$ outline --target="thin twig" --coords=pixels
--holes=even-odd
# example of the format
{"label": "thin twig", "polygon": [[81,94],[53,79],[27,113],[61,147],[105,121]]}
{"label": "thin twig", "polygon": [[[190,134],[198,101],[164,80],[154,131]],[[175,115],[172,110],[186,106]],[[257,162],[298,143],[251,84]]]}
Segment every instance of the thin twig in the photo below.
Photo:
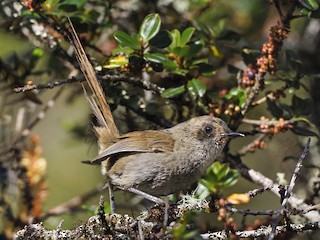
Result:
{"label": "thin twig", "polygon": [[[151,91],[158,94],[162,93],[164,90],[164,88],[160,87],[153,83],[144,82],[136,78],[123,75],[117,76],[119,75],[111,75],[105,74],[107,75],[101,75],[97,76],[97,77],[100,82],[105,81],[122,82],[130,84],[130,85],[138,87],[142,89]],[[74,77],[67,79],[56,81],[51,82],[44,84],[30,85],[26,85],[22,87],[17,87],[13,89],[16,93],[34,90],[35,89],[39,90],[42,89],[51,89],[65,84],[69,84],[79,82],[84,82],[85,80],[86,79],[82,76],[78,76],[80,77]]]}
{"label": "thin twig", "polygon": [[307,156],[309,152],[310,142],[311,142],[311,138],[308,138],[308,140],[303,152],[298,161],[294,170],[291,180],[287,189],[284,195],[284,198],[281,204],[281,211],[278,215],[278,216],[273,222],[272,227],[272,231],[268,239],[270,240],[274,239],[276,232],[276,228],[281,219],[282,215],[283,215],[282,210],[286,209],[287,207],[288,201],[292,194],[292,191],[294,187],[295,183],[299,173],[302,166],[302,163]]}
{"label": "thin twig", "polygon": [[258,126],[263,125],[274,126],[278,124],[290,125],[295,123],[296,121],[295,117],[288,120],[282,120],[284,121],[269,119],[260,120],[250,119],[245,118],[241,121],[244,123]]}
{"label": "thin twig", "polygon": [[270,216],[275,215],[280,213],[280,210],[256,210],[244,209],[246,210],[236,208],[231,206],[226,205],[225,207],[227,211],[233,213],[237,213],[241,214],[245,216],[250,215],[256,216],[260,215],[261,216],[265,215]]}
{"label": "thin twig", "polygon": [[104,196],[102,195],[101,194],[99,202],[99,206],[98,215],[105,234],[111,234],[112,232],[105,217],[104,202]]}
{"label": "thin twig", "polygon": [[68,79],[57,81],[51,82],[44,84],[32,85],[28,85],[21,87],[17,87],[13,89],[16,93],[30,91],[36,89],[38,90],[43,89],[52,89],[52,88],[66,84],[74,83],[77,82],[81,82],[85,81],[84,77],[82,76],[80,77],[73,77]]}
{"label": "thin twig", "polygon": [[242,156],[244,155],[253,149],[255,149],[256,145],[257,142],[261,142],[262,140],[268,136],[268,134],[267,133],[263,133],[261,134],[250,143],[243,147],[239,150],[238,150],[237,154],[238,156]]}
{"label": "thin twig", "polygon": [[247,194],[252,198],[258,195],[259,194],[261,194],[265,191],[267,191],[271,189],[273,187],[271,186],[267,186],[262,188],[261,188],[248,191]]}

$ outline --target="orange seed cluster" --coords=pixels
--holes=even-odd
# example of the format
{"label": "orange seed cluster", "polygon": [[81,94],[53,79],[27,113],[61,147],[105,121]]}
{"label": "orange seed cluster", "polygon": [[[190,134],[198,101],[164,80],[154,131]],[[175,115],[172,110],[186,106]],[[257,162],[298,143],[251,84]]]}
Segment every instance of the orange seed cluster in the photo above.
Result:
{"label": "orange seed cluster", "polygon": [[271,27],[267,43],[263,44],[262,50],[263,56],[257,60],[258,72],[263,73],[269,72],[270,74],[274,74],[276,69],[276,58],[278,53],[282,46],[283,42],[283,40],[287,38],[289,30],[279,22],[275,26]]}

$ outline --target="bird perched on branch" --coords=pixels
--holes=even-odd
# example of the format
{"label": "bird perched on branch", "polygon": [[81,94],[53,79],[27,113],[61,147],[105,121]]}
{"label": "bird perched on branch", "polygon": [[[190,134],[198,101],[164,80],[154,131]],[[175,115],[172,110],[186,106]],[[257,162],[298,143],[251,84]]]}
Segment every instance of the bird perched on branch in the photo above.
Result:
{"label": "bird perched on branch", "polygon": [[[100,148],[99,155],[89,162],[92,164],[101,164],[102,172],[107,178],[109,185],[109,192],[112,199],[112,186],[138,194],[148,199],[157,203],[164,202],[156,196],[164,196],[178,191],[187,189],[203,175],[207,167],[211,165],[222,151],[230,137],[244,136],[243,134],[231,131],[223,120],[212,116],[202,116],[193,118],[185,122],[180,123],[171,128],[162,130],[152,130],[131,132],[124,134],[120,134],[116,126],[111,112],[100,84],[96,77],[94,69],[89,61],[71,22],[70,40],[74,48],[80,67],[91,90],[92,96],[88,96],[85,91],[86,96],[94,113],[98,120],[99,126],[95,127],[95,131]],[[114,212],[114,204],[112,208]]]}

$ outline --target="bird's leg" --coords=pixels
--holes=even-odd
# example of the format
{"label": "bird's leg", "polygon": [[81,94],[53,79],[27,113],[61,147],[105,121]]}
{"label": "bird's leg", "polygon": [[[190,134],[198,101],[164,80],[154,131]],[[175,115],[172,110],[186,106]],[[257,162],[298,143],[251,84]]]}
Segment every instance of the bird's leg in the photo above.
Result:
{"label": "bird's leg", "polygon": [[110,208],[111,214],[114,214],[115,212],[115,206],[113,186],[110,181],[108,181],[103,188],[107,188],[108,186],[109,198],[110,204]]}
{"label": "bird's leg", "polygon": [[158,204],[163,204],[165,203],[162,199],[149,194],[139,190],[135,188],[127,188],[129,189],[125,189],[128,191],[138,195],[148,200]]}

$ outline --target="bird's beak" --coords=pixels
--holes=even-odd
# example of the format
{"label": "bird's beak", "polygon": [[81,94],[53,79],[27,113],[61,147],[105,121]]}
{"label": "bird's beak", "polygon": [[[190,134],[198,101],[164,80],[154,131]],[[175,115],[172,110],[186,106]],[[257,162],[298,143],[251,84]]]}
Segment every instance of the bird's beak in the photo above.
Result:
{"label": "bird's beak", "polygon": [[231,138],[238,137],[244,137],[245,135],[241,133],[235,132],[227,132],[229,133],[224,133],[223,136],[226,136]]}

